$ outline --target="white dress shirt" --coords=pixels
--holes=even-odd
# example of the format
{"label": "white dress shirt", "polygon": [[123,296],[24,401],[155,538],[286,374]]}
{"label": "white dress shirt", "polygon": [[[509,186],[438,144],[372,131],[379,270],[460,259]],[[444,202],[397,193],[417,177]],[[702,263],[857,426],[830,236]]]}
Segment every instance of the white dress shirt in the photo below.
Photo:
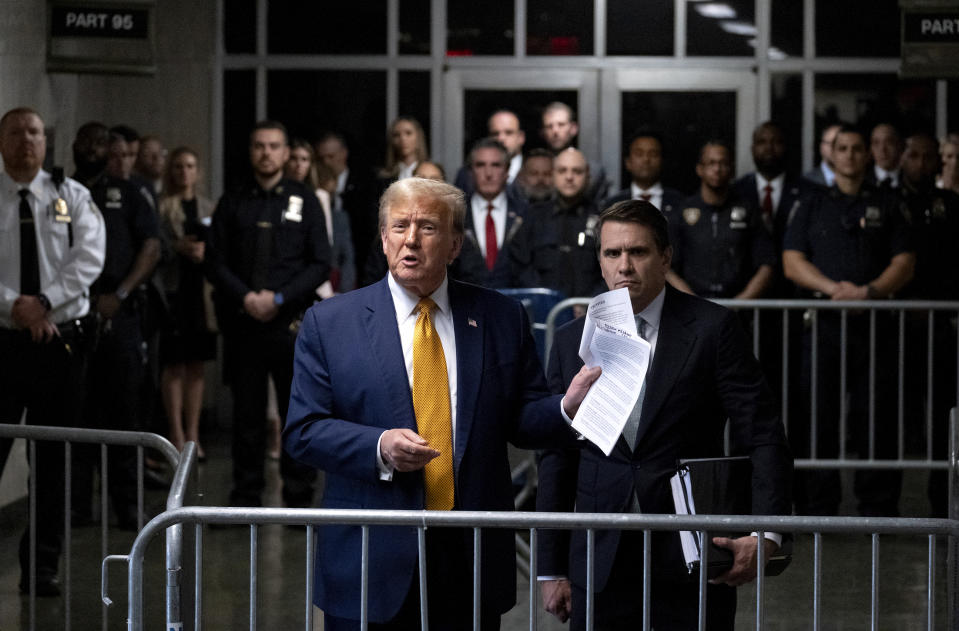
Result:
{"label": "white dress shirt", "polygon": [[650,195],[649,202],[655,206],[658,210],[662,210],[663,192],[662,184],[658,182],[648,189],[643,189],[634,182],[632,182],[630,187],[631,193],[631,198],[634,200],[642,199],[642,195],[646,194]]}
{"label": "white dress shirt", "polygon": [[782,173],[771,180],[768,180],[758,172],[756,172],[756,182],[759,206],[758,210],[762,211],[762,206],[765,195],[765,188],[767,184],[772,186],[771,196],[773,217],[776,214],[781,198],[784,186],[785,177],[785,173]]}
{"label": "white dress shirt", "polygon": [[521,153],[516,154],[510,160],[508,172],[507,184],[512,184],[521,169],[523,161],[523,157]]}
{"label": "white dress shirt", "polygon": [[[101,273],[105,257],[106,233],[102,215],[93,202],[87,189],[69,177],[61,184],[59,194],[49,173],[40,170],[29,184],[18,184],[6,172],[0,174],[0,328],[14,328],[11,312],[13,303],[20,294],[20,263],[19,190],[26,187],[30,192],[27,199],[33,213],[37,237],[41,292],[50,300],[52,310],[48,318],[54,323],[61,323],[87,315],[89,308],[89,288]],[[54,204],[59,197],[65,201],[71,220],[69,224],[55,220]],[[73,243],[70,247],[68,225],[72,227]]]}
{"label": "white dress shirt", "polygon": [[475,192],[471,197],[471,209],[475,235],[481,252],[486,255],[486,220],[489,202],[493,204],[492,215],[496,232],[497,246],[497,253],[501,250],[505,238],[507,215],[507,198],[504,190],[490,202]]}
{"label": "white dress shirt", "polygon": [[419,163],[418,161],[414,161],[407,165],[403,164],[399,167],[397,178],[399,180],[407,178],[412,177],[415,170]]}
{"label": "white dress shirt", "polygon": [[[432,321],[443,347],[449,383],[453,443],[455,446],[457,390],[456,350],[452,316],[448,292],[448,278],[444,278],[443,282],[430,296],[439,308],[432,313]],[[418,313],[416,307],[421,298],[399,285],[389,272],[387,278],[394,305],[408,379],[411,390],[413,385],[413,340]],[[381,480],[392,480],[393,467],[382,460],[380,448],[382,433],[377,443],[376,456]]]}
{"label": "white dress shirt", "polygon": [[334,206],[334,210],[344,210],[342,200],[342,196],[345,191],[349,175],[349,169],[347,166],[337,177],[336,189],[333,198]]}
{"label": "white dress shirt", "polygon": [[874,170],[875,180],[877,185],[881,184],[884,180],[889,180],[889,183],[892,188],[898,188],[899,184],[900,174],[899,169],[888,171],[877,165],[873,165]]}

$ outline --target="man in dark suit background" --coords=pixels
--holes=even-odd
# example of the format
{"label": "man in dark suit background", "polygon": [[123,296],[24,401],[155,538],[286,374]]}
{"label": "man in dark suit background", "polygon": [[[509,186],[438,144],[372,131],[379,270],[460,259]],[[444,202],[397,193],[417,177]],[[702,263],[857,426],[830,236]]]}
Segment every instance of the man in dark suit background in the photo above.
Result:
{"label": "man in dark suit background", "polygon": [[[290,409],[284,434],[286,450],[298,461],[326,470],[325,508],[511,510],[513,505],[506,441],[525,448],[570,445],[574,437],[563,416],[574,414],[599,370],[587,371],[573,380],[565,398],[550,397],[522,305],[496,292],[447,279],[447,266],[459,253],[463,240],[465,206],[462,193],[450,184],[410,177],[392,184],[380,202],[380,233],[390,272],[378,283],[325,301],[307,311],[297,343]],[[374,629],[405,629],[419,626],[416,529],[381,526],[370,530],[369,618]],[[472,531],[436,528],[427,533],[427,575],[430,628],[454,630],[472,627]],[[360,628],[360,527],[331,525],[319,528],[315,602],[325,613],[326,631]],[[499,616],[515,604],[515,547],[511,531],[490,528],[482,534],[481,628],[499,629]],[[433,355],[423,355],[429,343]]]}
{"label": "man in dark suit background", "polygon": [[[651,344],[651,362],[642,393],[620,440],[608,457],[591,443],[580,450],[550,450],[541,454],[537,510],[554,511],[674,513],[669,481],[679,459],[723,456],[723,432],[728,416],[734,454],[750,456],[752,463],[752,510],[754,514],[790,514],[791,460],[775,405],[735,313],[712,303],[680,292],[665,284],[671,256],[665,217],[646,201],[623,201],[606,210],[599,218],[599,257],[608,289],[628,288],[639,331]],[[634,629],[642,618],[642,531],[596,531],[594,576],[596,629]],[[572,618],[571,630],[585,628],[586,532],[543,531],[540,535],[540,576],[545,607],[561,619]],[[696,628],[698,587],[695,577],[687,577],[677,534],[653,532],[651,625],[658,631]],[[754,535],[737,539],[713,538],[714,544],[734,551],[734,567],[707,587],[707,629],[733,629],[736,603],[735,587],[755,578],[757,543]],[[578,352],[584,321],[580,318],[557,332],[547,373],[552,390],[561,391],[583,368]],[[766,559],[779,546],[779,535],[766,533]]]}
{"label": "man in dark suit background", "polygon": [[605,209],[617,202],[632,199],[641,199],[650,202],[670,220],[671,214],[680,210],[684,195],[675,189],[664,187],[661,181],[663,154],[663,143],[661,135],[652,129],[641,128],[633,133],[624,147],[624,164],[632,179],[629,186],[603,201],[600,209]]}
{"label": "man in dark suit background", "polygon": [[512,286],[512,275],[507,248],[524,221],[527,205],[516,197],[509,195],[507,188],[508,166],[508,150],[500,143],[490,137],[477,142],[470,152],[469,165],[474,191],[467,199],[467,214],[464,232],[469,248],[464,247],[459,260],[459,277],[488,288],[504,288]]}

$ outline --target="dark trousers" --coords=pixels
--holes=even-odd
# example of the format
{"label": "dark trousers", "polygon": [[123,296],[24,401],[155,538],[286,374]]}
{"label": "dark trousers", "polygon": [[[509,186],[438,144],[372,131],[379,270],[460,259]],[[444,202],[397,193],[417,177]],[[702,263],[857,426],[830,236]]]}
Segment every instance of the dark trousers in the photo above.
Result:
{"label": "dark trousers", "polygon": [[[641,531],[623,531],[615,560],[604,589],[594,594],[594,628],[598,631],[632,631],[642,628],[643,546]],[[690,631],[698,628],[698,612],[699,590],[697,581],[675,582],[658,579],[654,566],[651,578],[650,619],[651,627],[657,631]],[[736,589],[726,585],[706,585],[706,630],[734,630],[736,606]],[[572,584],[572,613],[570,623],[570,631],[586,630],[586,591],[584,587]]]}
{"label": "dark trousers", "polygon": [[[472,531],[458,528],[432,528],[426,534],[428,612],[430,629],[440,631],[461,631],[473,628],[472,619],[473,606],[472,587]],[[368,628],[372,631],[417,631],[421,629],[419,575],[415,570],[408,594],[396,616],[387,623],[369,623]],[[325,631],[355,631],[360,628],[359,621],[337,617],[326,614],[324,618]],[[499,631],[501,614],[483,608],[481,603],[481,630],[486,631]]]}
{"label": "dark trousers", "polygon": [[[232,330],[224,339],[224,358],[233,396],[234,418],[232,448],[234,485],[230,497],[230,504],[236,506],[261,506],[261,495],[265,485],[264,466],[266,436],[267,376],[273,376],[281,420],[285,420],[288,408],[292,378],[295,335],[285,323],[270,323],[270,325],[249,325]],[[311,507],[316,470],[294,461],[282,450],[280,465],[283,482],[283,498],[288,507]]]}
{"label": "dark trousers", "polygon": [[[847,431],[852,440],[852,448],[862,460],[870,457],[870,383],[869,314],[850,314],[847,319],[846,392],[841,392],[841,320],[838,312],[818,312],[816,431],[816,457],[833,459],[839,456],[839,445],[848,437],[839,435],[840,401],[848,396]],[[887,314],[877,313],[876,320],[874,372],[874,420],[873,455],[878,459],[896,458],[898,445],[896,360],[898,337],[894,319]],[[854,488],[860,514],[867,516],[897,516],[902,478],[901,471],[881,470],[858,470],[855,475]],[[797,513],[809,515],[833,515],[837,513],[841,495],[838,470],[796,470],[794,490]],[[790,447],[797,458],[811,457],[811,402],[813,362],[812,357],[813,337],[810,326],[803,334],[800,386],[789,428]]]}
{"label": "dark trousers", "polygon": [[[83,344],[67,335],[42,344],[33,343],[27,332],[0,329],[0,401],[0,423],[19,424],[23,410],[27,410],[26,423],[32,425],[77,426],[82,390],[79,386],[82,382],[85,366]],[[61,442],[37,441],[36,446],[36,462],[31,463],[31,475],[36,483],[37,497],[36,565],[38,577],[51,577],[57,575],[64,525],[64,450]],[[25,579],[29,571],[29,533],[25,532],[20,543],[20,558],[22,574]],[[5,466],[12,443],[11,439],[0,439],[0,473]]]}
{"label": "dark trousers", "polygon": [[[134,313],[121,312],[103,324],[97,346],[90,360],[87,377],[87,392],[82,426],[93,429],[139,431],[141,427],[139,417],[140,392],[144,371],[144,358],[140,317]],[[107,450],[108,467],[107,486],[116,511],[122,520],[130,520],[136,505],[136,448],[110,446]],[[101,468],[101,448],[94,444],[81,444],[74,447],[73,472],[73,510],[84,519],[91,515],[94,473]]]}

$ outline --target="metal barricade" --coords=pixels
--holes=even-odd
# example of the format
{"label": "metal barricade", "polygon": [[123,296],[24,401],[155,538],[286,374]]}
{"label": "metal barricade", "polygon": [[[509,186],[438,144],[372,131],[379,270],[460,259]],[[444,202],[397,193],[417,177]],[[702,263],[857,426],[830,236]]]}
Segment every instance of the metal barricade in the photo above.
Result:
{"label": "metal barricade", "polygon": [[[13,439],[22,438],[28,440],[28,455],[31,469],[37,465],[35,441],[64,442],[64,537],[62,554],[63,562],[63,597],[64,629],[69,630],[71,626],[71,567],[72,545],[71,520],[72,491],[71,487],[72,443],[101,444],[101,503],[101,558],[106,556],[109,545],[108,510],[109,480],[107,458],[107,447],[137,447],[137,530],[144,526],[144,449],[155,449],[176,470],[166,502],[167,510],[183,506],[186,486],[195,460],[195,445],[189,442],[181,455],[166,438],[154,433],[61,427],[0,424],[0,437]],[[30,557],[29,628],[34,630],[37,617],[36,604],[36,536],[37,518],[36,501],[37,493],[35,476],[31,474],[29,493],[29,541]],[[181,536],[179,527],[173,527],[167,537],[167,562],[171,570],[170,587],[178,590]],[[102,628],[107,629],[107,607],[103,605]],[[179,596],[168,599],[168,603],[179,603]]]}
{"label": "metal barricade", "polygon": [[[474,530],[472,589],[473,597],[473,629],[480,629],[479,611],[483,596],[480,585],[481,552],[476,543],[483,528],[527,529],[532,545],[529,610],[529,629],[536,630],[538,617],[536,540],[541,529],[587,529],[587,583],[586,620],[588,630],[594,627],[593,571],[596,530],[643,530],[643,630],[649,630],[651,561],[650,546],[652,531],[690,530],[705,534],[719,531],[758,532],[761,540],[763,532],[812,534],[812,583],[810,629],[822,629],[823,601],[823,535],[870,534],[870,628],[879,629],[880,535],[907,535],[927,537],[925,584],[925,628],[936,629],[936,535],[954,538],[959,534],[959,522],[953,520],[888,518],[818,517],[705,516],[569,513],[394,511],[327,509],[235,508],[189,507],[172,510],[155,517],[139,534],[128,555],[108,557],[110,561],[125,561],[128,568],[128,630],[144,630],[144,558],[150,542],[161,530],[185,523],[195,524],[197,568],[203,553],[203,524],[229,524],[250,526],[249,629],[256,628],[258,604],[257,529],[266,524],[305,525],[306,587],[305,592],[304,629],[313,630],[312,590],[314,581],[313,559],[315,526],[319,524],[354,525],[362,529],[360,629],[367,629],[370,567],[368,548],[370,528],[389,525],[416,527],[418,536],[421,613],[428,610],[425,537],[427,528],[456,527]],[[762,544],[758,546],[755,628],[762,629],[766,623],[766,582]],[[706,561],[698,574],[700,630],[705,626]],[[202,581],[198,580],[194,629],[201,630]],[[948,612],[950,629],[959,623],[950,593]],[[794,596],[789,606],[796,610],[800,604]],[[954,571],[955,559],[951,556],[949,574]],[[896,577],[902,588],[904,578]]]}
{"label": "metal barricade", "polygon": [[[741,312],[751,312],[753,351],[760,358],[762,354],[761,326],[763,314],[778,316],[782,320],[781,344],[781,373],[775,376],[780,383],[781,417],[788,432],[791,406],[789,384],[793,378],[791,356],[800,351],[790,345],[791,334],[789,313],[804,313],[806,326],[811,327],[813,353],[810,400],[810,457],[797,458],[794,465],[799,469],[899,469],[945,470],[949,464],[944,456],[937,459],[933,457],[933,417],[934,351],[936,343],[935,314],[959,317],[959,302],[885,300],[881,301],[771,300],[715,300],[719,304]],[[839,313],[841,324],[840,369],[840,392],[846,392],[848,325],[849,313],[865,312],[869,314],[869,365],[865,368],[869,373],[868,453],[860,453],[856,459],[848,457],[844,440],[839,440],[839,458],[817,457],[817,364],[816,360],[819,313]],[[899,364],[895,367],[898,387],[896,418],[896,456],[892,458],[876,456],[876,373],[893,367],[876,366],[876,349],[883,341],[876,339],[876,318],[879,313],[893,315],[897,328],[896,352]],[[926,350],[925,365],[921,367],[925,374],[925,416],[923,425],[926,441],[924,458],[905,458],[906,430],[904,380],[907,371],[914,368],[905,366],[907,313],[926,313]],[[588,305],[589,298],[570,298],[556,305],[547,317],[545,351],[548,359],[559,318],[575,305]],[[838,437],[846,437],[848,411],[844,395],[839,398],[838,423]],[[959,406],[959,336],[954,351],[957,379],[955,384],[951,384],[953,405]]]}

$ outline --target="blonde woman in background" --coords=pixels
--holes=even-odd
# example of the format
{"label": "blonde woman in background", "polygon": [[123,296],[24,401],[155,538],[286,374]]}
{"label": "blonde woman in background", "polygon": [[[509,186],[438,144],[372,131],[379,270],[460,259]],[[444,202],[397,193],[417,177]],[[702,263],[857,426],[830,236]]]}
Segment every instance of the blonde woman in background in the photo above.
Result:
{"label": "blonde woman in background", "polygon": [[384,190],[391,182],[412,176],[417,166],[421,162],[429,159],[425,135],[422,126],[415,118],[407,116],[399,116],[390,126],[387,141],[387,147],[385,163],[379,174]]}
{"label": "blonde woman in background", "polygon": [[953,133],[949,133],[940,143],[941,172],[937,179],[937,187],[951,190],[959,194],[959,134]]}
{"label": "blonde woman in background", "polygon": [[186,441],[196,441],[199,460],[205,460],[205,454],[199,442],[199,424],[204,392],[204,362],[215,359],[216,353],[215,323],[203,272],[206,236],[214,206],[212,201],[198,194],[199,169],[197,152],[185,147],[178,147],[171,153],[164,176],[163,195],[158,206],[164,254],[158,274],[170,308],[170,319],[161,333],[160,351],[162,397],[168,420],[170,441],[180,450]]}

